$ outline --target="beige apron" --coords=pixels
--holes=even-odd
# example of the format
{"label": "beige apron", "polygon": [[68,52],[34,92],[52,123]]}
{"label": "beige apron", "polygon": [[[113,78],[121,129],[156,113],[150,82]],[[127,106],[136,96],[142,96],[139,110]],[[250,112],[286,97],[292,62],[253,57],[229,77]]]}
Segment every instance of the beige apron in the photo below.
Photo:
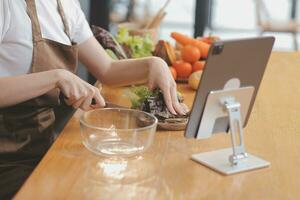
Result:
{"label": "beige apron", "polygon": [[[54,109],[63,113],[65,109],[71,109],[60,105],[59,94],[59,89],[54,89],[48,93],[37,98],[6,108],[0,110],[0,154],[18,153],[18,154],[31,156],[36,155],[42,155],[47,151],[53,140],[53,129],[55,118]],[[39,72],[56,69],[65,69],[74,73],[76,70],[78,54],[77,46],[72,41],[72,46],[59,43],[58,42],[42,38],[41,31],[35,4],[35,0],[26,0],[27,6],[27,12],[32,24],[33,44],[33,52],[32,63],[30,73],[34,73]],[[64,25],[64,30],[71,42],[70,31],[62,6],[61,1],[57,0],[58,10]]]}

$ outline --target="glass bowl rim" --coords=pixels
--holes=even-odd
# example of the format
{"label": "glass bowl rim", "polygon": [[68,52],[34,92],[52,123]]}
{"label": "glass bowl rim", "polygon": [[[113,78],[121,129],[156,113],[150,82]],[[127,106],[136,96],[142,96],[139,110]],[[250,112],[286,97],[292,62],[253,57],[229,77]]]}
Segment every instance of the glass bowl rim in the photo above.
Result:
{"label": "glass bowl rim", "polygon": [[103,128],[91,125],[84,121],[84,116],[88,113],[99,110],[103,111],[112,110],[124,111],[128,111],[132,112],[132,111],[144,114],[153,118],[154,118],[154,122],[150,125],[140,128],[121,129],[115,129],[113,130],[120,131],[125,131],[123,132],[129,131],[127,132],[135,130],[140,131],[147,130],[145,129],[150,129],[158,125],[158,121],[157,117],[156,117],[152,114],[143,111],[127,108],[99,108],[97,109],[91,110],[84,113],[82,115],[79,120],[80,122],[80,124],[82,124],[87,127],[90,128],[98,130],[107,131],[111,131],[111,128]]}

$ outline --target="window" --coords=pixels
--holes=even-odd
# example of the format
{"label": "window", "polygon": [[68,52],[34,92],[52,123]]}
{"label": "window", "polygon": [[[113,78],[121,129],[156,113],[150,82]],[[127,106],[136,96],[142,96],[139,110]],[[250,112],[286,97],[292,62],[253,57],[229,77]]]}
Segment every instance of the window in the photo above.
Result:
{"label": "window", "polygon": [[[232,38],[241,37],[258,36],[259,34],[258,27],[256,23],[256,17],[255,0],[213,0],[212,15],[212,24],[213,32],[219,35],[223,38]],[[291,10],[292,0],[263,0],[271,19],[277,20],[281,21],[290,20],[291,14]],[[275,49],[280,50],[293,50],[293,43],[291,35],[286,33],[267,33],[264,35],[274,35],[276,38]]]}

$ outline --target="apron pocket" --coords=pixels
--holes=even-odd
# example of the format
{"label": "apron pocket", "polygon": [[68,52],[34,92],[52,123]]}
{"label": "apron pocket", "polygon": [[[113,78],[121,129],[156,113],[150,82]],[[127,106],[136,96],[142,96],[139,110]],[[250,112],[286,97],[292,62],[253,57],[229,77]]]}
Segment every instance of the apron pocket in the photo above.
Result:
{"label": "apron pocket", "polygon": [[38,154],[43,152],[47,150],[50,145],[53,141],[53,126],[55,119],[54,113],[52,108],[38,108],[34,109],[20,109],[21,112],[8,112],[3,114],[3,123],[6,130],[5,136],[1,134],[0,141],[0,153],[9,152],[21,152],[33,154],[37,153]]}

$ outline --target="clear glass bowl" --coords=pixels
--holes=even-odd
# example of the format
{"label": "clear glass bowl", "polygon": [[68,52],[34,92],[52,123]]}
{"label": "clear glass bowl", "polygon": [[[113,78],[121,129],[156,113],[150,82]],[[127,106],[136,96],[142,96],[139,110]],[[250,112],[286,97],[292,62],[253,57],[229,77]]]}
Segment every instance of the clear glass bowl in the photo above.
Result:
{"label": "clear glass bowl", "polygon": [[138,154],[149,148],[153,142],[155,136],[158,119],[156,117],[148,113],[136,110],[119,108],[105,108],[103,109],[98,109],[85,112],[80,119],[81,133],[84,146],[89,150],[96,154],[107,156],[130,156]]}

